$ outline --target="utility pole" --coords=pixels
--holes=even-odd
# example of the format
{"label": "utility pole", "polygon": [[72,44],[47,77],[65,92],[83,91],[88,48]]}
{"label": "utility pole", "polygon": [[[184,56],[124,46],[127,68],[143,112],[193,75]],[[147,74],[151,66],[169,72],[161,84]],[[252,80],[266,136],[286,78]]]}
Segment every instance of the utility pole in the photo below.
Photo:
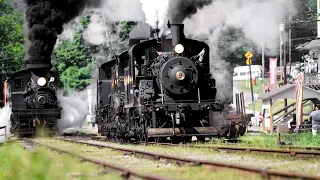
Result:
{"label": "utility pole", "polygon": [[264,38],[262,41],[262,47],[261,45],[262,51],[262,81],[261,79],[262,90],[263,94],[265,92],[264,89],[265,78],[264,80],[265,72],[265,53],[264,42]]}
{"label": "utility pole", "polygon": [[317,18],[318,16],[317,21],[318,19],[317,24],[317,38],[320,38],[320,15],[319,17],[320,11],[320,0],[317,0]]}
{"label": "utility pole", "polygon": [[283,79],[282,66],[283,68],[282,63],[283,63],[282,58],[282,48],[283,42],[282,33],[284,29],[284,25],[282,22],[279,27],[280,35],[280,82],[283,82]]}
{"label": "utility pole", "polygon": [[[284,27],[283,45],[283,67],[284,65],[283,74],[284,74],[283,85],[286,85],[287,84],[286,65],[287,64],[286,61],[287,61],[286,54],[286,27]],[[287,107],[287,100],[285,97],[284,102],[284,107]],[[287,111],[288,110],[285,110],[285,114]],[[285,22],[286,20],[286,15],[285,17]]]}
{"label": "utility pole", "polygon": [[246,65],[249,65],[250,81],[250,85],[252,100],[253,111],[255,122],[257,125],[255,114],[255,105],[254,100],[255,102],[253,90],[252,74],[251,68],[252,62],[251,57],[252,59],[253,55],[249,50],[245,55],[246,59],[247,57],[246,61]]}
{"label": "utility pole", "polygon": [[288,40],[289,45],[288,43],[289,49],[288,48],[289,60],[289,67],[290,65],[289,72],[290,76],[291,74],[292,58],[292,48],[291,50],[292,46],[292,36],[291,21],[291,15],[289,15],[289,22],[288,37],[289,35]]}

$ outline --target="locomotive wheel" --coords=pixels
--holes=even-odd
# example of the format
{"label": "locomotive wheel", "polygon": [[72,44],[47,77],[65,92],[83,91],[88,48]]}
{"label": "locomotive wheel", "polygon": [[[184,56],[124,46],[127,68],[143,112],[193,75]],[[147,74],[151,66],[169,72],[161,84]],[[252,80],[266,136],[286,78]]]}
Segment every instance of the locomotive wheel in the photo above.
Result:
{"label": "locomotive wheel", "polygon": [[192,136],[187,136],[189,137],[184,137],[184,142],[187,143],[191,143],[192,140]]}
{"label": "locomotive wheel", "polygon": [[243,136],[245,133],[247,129],[247,127],[243,125],[239,127],[239,132],[240,136]]}
{"label": "locomotive wheel", "polygon": [[200,142],[204,143],[205,141],[205,137],[203,136],[197,136],[197,141]]}
{"label": "locomotive wheel", "polygon": [[178,144],[182,142],[183,142],[184,138],[185,137],[174,136],[170,138],[172,139],[171,140],[173,144]]}

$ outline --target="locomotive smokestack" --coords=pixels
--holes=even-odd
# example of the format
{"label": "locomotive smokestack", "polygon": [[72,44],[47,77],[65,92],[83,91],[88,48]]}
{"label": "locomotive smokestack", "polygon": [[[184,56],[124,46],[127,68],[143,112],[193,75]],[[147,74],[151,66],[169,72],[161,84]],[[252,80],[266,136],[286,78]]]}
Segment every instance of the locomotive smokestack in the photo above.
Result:
{"label": "locomotive smokestack", "polygon": [[178,44],[184,43],[183,42],[185,38],[184,31],[184,24],[171,24],[172,41],[172,46],[174,47]]}

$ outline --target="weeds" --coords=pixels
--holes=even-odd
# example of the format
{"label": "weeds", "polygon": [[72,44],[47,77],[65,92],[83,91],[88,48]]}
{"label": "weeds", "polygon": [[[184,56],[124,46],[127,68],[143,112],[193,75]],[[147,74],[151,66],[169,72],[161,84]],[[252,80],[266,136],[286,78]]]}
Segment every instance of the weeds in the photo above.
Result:
{"label": "weeds", "polygon": [[22,180],[27,179],[43,180],[60,179],[120,179],[120,176],[116,175],[108,175],[100,174],[103,172],[103,168],[101,168],[93,164],[89,163],[80,163],[79,164],[80,160],[67,155],[58,154],[58,153],[41,148],[36,148],[31,152],[26,151],[20,146],[16,144],[13,144],[0,147],[0,179],[9,179],[7,180],[16,179]]}
{"label": "weeds", "polygon": [[[287,144],[289,143],[295,146],[320,146],[320,135],[313,136],[312,134],[308,132],[309,133],[289,134],[281,134],[280,139],[281,141],[286,143]],[[240,145],[251,145],[261,147],[277,147],[279,146],[278,142],[278,138],[279,138],[278,134],[267,135],[263,134],[265,135],[257,136],[253,136],[247,135],[243,136],[240,138],[241,142]]]}

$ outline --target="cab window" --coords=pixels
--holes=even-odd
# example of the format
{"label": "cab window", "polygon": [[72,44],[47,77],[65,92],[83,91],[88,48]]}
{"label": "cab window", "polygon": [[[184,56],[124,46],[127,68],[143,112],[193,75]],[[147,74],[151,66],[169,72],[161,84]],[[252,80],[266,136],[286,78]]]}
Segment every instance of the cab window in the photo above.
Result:
{"label": "cab window", "polygon": [[15,82],[15,88],[20,88],[24,87],[23,80],[22,78],[18,78],[20,79],[16,79]]}

